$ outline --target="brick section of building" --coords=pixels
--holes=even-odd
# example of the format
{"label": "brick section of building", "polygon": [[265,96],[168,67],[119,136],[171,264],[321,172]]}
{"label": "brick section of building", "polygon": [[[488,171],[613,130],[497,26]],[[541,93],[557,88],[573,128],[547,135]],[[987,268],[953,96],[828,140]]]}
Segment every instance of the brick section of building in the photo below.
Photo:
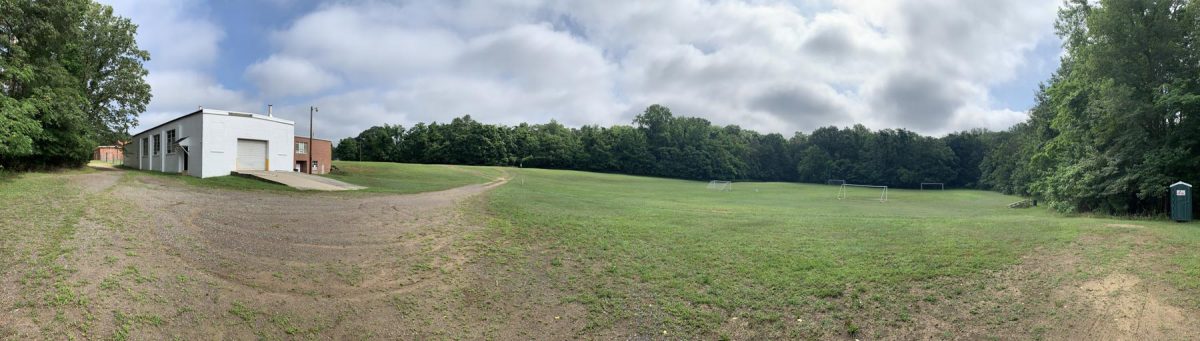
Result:
{"label": "brick section of building", "polygon": [[118,146],[99,146],[94,150],[92,159],[113,163],[121,163],[124,159],[124,151],[122,147]]}
{"label": "brick section of building", "polygon": [[[312,146],[308,146],[309,140],[307,137],[295,136],[294,151],[294,170],[307,173],[308,169],[306,166],[308,162],[310,152],[313,165],[313,174],[325,174],[329,172],[332,159],[332,142],[328,140],[312,138]],[[301,150],[303,144],[305,150]]]}

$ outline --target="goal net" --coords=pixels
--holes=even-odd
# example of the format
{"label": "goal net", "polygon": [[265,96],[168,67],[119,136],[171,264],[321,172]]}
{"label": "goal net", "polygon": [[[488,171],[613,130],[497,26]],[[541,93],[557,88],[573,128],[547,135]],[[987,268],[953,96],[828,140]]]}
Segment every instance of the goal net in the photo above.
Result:
{"label": "goal net", "polygon": [[944,183],[934,183],[930,182],[932,183],[922,183],[920,184],[920,188],[921,190],[925,190],[927,188],[931,189],[944,190]]}
{"label": "goal net", "polygon": [[877,194],[879,202],[886,202],[888,199],[888,187],[886,186],[865,185],[849,184],[842,184],[839,189],[838,196],[838,200],[844,200],[853,197],[869,197],[874,198]]}
{"label": "goal net", "polygon": [[709,182],[707,189],[711,190],[724,191],[731,191],[732,181],[724,181],[714,180]]}
{"label": "goal net", "polygon": [[828,179],[830,180],[827,180],[827,185],[839,185],[839,186],[844,184],[847,182],[844,180],[832,179]]}

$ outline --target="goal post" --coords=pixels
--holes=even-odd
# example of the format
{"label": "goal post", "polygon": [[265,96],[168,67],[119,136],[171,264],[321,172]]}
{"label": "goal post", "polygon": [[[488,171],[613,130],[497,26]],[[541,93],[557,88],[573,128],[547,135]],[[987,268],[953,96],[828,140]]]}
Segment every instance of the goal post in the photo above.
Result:
{"label": "goal post", "polygon": [[707,189],[711,190],[724,191],[732,191],[732,182],[730,181],[713,180],[708,183]]}
{"label": "goal post", "polygon": [[936,182],[926,182],[920,184],[920,190],[925,190],[928,186],[931,190],[933,189],[944,190],[944,183]]}
{"label": "goal post", "polygon": [[839,189],[838,196],[838,200],[844,200],[848,198],[847,188],[858,188],[877,189],[881,190],[879,198],[879,202],[887,202],[888,198],[888,186],[867,185],[849,184],[842,184]]}
{"label": "goal post", "polygon": [[835,179],[830,179],[828,180],[827,181],[827,185],[840,185],[838,186],[845,184],[846,182],[845,180]]}

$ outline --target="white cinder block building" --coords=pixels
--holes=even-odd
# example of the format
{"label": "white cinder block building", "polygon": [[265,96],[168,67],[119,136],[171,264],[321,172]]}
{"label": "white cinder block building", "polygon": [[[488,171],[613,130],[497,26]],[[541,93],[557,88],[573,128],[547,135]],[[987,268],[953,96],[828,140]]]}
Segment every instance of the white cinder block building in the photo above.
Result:
{"label": "white cinder block building", "polygon": [[182,116],[134,135],[126,146],[124,164],[129,167],[165,172],[182,173],[203,178],[227,175],[236,170],[293,171],[294,122],[266,115],[210,109],[205,108]]}

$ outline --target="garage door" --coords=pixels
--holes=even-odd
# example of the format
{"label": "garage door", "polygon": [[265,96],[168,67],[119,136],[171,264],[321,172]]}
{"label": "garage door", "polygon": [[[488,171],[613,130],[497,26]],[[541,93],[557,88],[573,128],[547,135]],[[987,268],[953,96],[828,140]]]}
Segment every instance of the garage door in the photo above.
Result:
{"label": "garage door", "polygon": [[237,139],[237,149],[236,170],[266,170],[267,148],[267,142],[265,141]]}

